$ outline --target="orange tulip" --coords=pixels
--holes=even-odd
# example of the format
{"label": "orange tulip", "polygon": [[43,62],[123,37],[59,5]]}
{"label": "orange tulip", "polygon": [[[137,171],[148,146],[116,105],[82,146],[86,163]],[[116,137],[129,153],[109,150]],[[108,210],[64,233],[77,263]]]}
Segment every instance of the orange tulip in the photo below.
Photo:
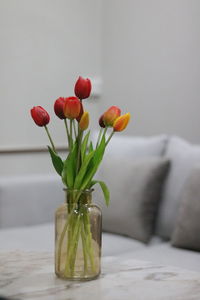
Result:
{"label": "orange tulip", "polygon": [[80,100],[76,97],[70,97],[66,98],[64,106],[64,114],[66,118],[71,119],[75,119],[79,116],[81,109],[81,105]]}
{"label": "orange tulip", "polygon": [[128,113],[126,114],[121,116],[116,119],[113,125],[113,130],[119,132],[124,130],[127,126],[129,122],[130,118],[130,113]]}
{"label": "orange tulip", "polygon": [[121,112],[121,110],[116,106],[111,106],[103,115],[103,121],[105,125],[106,126],[108,126],[112,127],[115,120],[120,116]]}
{"label": "orange tulip", "polygon": [[80,120],[79,124],[79,128],[83,131],[87,129],[89,125],[89,114],[88,112],[84,112]]}
{"label": "orange tulip", "polygon": [[80,102],[81,107],[80,112],[78,117],[76,118],[77,122],[79,122],[84,112],[83,104]]}

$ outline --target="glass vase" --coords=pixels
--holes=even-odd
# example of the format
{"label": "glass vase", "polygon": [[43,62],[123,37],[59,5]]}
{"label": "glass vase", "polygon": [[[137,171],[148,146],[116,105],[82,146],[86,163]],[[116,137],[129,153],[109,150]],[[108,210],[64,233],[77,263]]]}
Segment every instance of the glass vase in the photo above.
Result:
{"label": "glass vase", "polygon": [[58,277],[71,280],[88,280],[97,278],[99,276],[101,268],[101,247],[102,225],[102,220],[101,211],[99,207],[92,203],[92,190],[78,191],[80,190],[68,190],[66,190],[66,202],[56,210],[55,221],[55,272]]}

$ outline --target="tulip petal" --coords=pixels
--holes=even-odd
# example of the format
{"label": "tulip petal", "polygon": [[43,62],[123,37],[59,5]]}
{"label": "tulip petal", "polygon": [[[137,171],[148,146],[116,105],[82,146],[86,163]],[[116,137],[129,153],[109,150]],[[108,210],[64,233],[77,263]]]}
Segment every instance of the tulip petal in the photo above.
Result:
{"label": "tulip petal", "polygon": [[129,122],[130,118],[130,113],[128,113],[126,114],[121,116],[116,119],[113,125],[113,127],[114,131],[118,131],[119,132],[124,130],[127,126]]}
{"label": "tulip petal", "polygon": [[61,97],[60,97],[55,101],[54,106],[54,111],[57,116],[61,119],[65,119],[66,118],[64,114],[64,107],[66,99],[67,98]]}
{"label": "tulip petal", "polygon": [[67,97],[64,106],[64,114],[66,118],[71,119],[75,119],[79,116],[81,109],[81,105],[80,100],[76,97]]}
{"label": "tulip petal", "polygon": [[108,126],[112,127],[115,120],[120,116],[121,112],[120,108],[119,108],[116,106],[111,106],[103,115],[103,123],[107,126]]}
{"label": "tulip petal", "polygon": [[86,78],[86,79],[80,76],[79,77],[75,85],[74,91],[76,96],[80,99],[85,99],[89,97],[90,95],[92,86],[91,83],[90,79]]}
{"label": "tulip petal", "polygon": [[87,129],[89,125],[89,114],[88,112],[84,112],[79,123],[79,128],[83,131]]}
{"label": "tulip petal", "polygon": [[46,126],[49,122],[50,121],[50,117],[48,113],[44,108],[40,106],[35,106],[37,107],[34,107],[30,110],[32,118],[36,124],[37,125],[41,127]]}

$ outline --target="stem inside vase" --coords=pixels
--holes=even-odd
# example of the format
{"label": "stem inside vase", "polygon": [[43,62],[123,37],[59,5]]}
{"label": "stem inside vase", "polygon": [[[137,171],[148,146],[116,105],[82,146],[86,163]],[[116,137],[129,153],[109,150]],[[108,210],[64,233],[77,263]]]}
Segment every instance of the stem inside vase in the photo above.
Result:
{"label": "stem inside vase", "polygon": [[97,277],[100,272],[101,244],[101,212],[99,208],[91,203],[92,201],[91,191],[83,191],[67,190],[67,203],[56,211],[56,272],[57,276],[68,279],[91,279]]}

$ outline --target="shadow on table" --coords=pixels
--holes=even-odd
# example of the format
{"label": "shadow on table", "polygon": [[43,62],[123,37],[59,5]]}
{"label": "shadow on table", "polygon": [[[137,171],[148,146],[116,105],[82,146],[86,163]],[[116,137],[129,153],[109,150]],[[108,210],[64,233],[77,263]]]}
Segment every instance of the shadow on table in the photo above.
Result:
{"label": "shadow on table", "polygon": [[[0,300],[13,300],[13,299],[1,296],[0,295]],[[20,300],[19,298],[18,300]],[[15,300],[16,300],[16,299],[15,298]]]}

